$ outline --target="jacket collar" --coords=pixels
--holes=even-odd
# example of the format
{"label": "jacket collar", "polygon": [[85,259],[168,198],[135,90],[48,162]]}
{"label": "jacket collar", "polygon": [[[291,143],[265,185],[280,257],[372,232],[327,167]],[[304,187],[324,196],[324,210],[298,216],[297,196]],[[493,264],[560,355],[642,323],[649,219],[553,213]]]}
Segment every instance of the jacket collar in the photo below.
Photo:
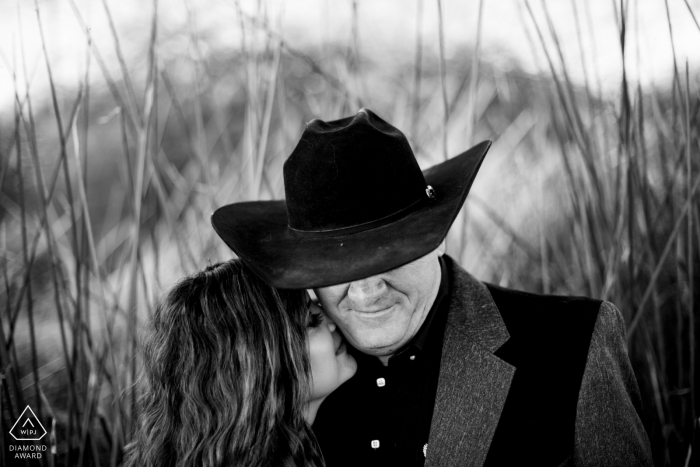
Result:
{"label": "jacket collar", "polygon": [[506,399],[509,391],[515,368],[494,355],[495,351],[510,338],[500,314],[486,286],[446,257],[452,278],[448,302],[448,321],[444,336],[439,380],[425,463],[426,467],[443,465],[482,466],[485,460]]}
{"label": "jacket collar", "polygon": [[451,258],[446,257],[447,264],[451,269],[453,279],[450,294],[448,325],[464,335],[467,341],[478,344],[492,353],[504,344],[510,337],[500,313],[490,293],[485,285],[459,266]]}

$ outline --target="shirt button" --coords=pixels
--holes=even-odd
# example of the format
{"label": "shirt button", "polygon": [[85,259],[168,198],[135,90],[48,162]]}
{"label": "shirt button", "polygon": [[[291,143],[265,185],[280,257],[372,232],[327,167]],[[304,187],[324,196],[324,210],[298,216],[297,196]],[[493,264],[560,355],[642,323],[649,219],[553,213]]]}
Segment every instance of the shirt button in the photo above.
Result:
{"label": "shirt button", "polygon": [[384,387],[386,384],[385,378],[378,378],[376,381],[378,387]]}
{"label": "shirt button", "polygon": [[371,446],[374,450],[375,449],[379,448],[380,444],[379,440],[372,440],[371,442]]}
{"label": "shirt button", "polygon": [[412,355],[408,358],[412,361],[415,360],[416,356],[415,358],[415,355]]}

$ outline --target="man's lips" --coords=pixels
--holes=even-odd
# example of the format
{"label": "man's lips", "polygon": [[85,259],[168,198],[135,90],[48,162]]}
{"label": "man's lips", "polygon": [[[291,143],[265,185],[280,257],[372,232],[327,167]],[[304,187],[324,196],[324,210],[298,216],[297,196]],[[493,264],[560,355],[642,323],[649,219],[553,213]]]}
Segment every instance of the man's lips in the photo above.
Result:
{"label": "man's lips", "polygon": [[369,316],[378,315],[390,310],[393,308],[393,304],[389,306],[372,310],[353,310],[357,313],[364,316]]}
{"label": "man's lips", "polygon": [[377,326],[381,324],[379,323],[385,322],[390,319],[393,315],[395,307],[392,305],[387,308],[383,308],[379,310],[369,311],[365,311],[355,310],[353,313],[357,320],[372,323],[375,323],[371,326]]}

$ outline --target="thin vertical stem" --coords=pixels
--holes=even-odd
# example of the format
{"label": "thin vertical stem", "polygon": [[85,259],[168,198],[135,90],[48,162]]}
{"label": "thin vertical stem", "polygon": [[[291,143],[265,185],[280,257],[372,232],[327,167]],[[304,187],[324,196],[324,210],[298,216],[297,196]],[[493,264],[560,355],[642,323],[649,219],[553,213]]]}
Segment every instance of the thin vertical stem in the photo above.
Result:
{"label": "thin vertical stem", "polygon": [[687,221],[687,260],[688,294],[689,298],[688,309],[689,359],[690,414],[691,416],[691,435],[690,439],[694,441],[696,426],[695,385],[695,342],[694,297],[693,244],[693,208],[692,210],[694,195],[692,189],[693,180],[691,152],[691,125],[689,77],[689,68],[687,58],[686,61],[685,74],[686,79],[685,106],[686,125],[685,129],[686,137],[685,147],[686,151],[687,171],[687,202],[692,208],[688,210]]}
{"label": "thin vertical stem", "polygon": [[699,32],[700,30],[700,24],[697,19],[693,11],[688,2],[688,0],[684,0],[686,6],[695,24],[698,29]]}
{"label": "thin vertical stem", "polygon": [[142,117],[136,100],[136,96],[128,70],[123,54],[119,38],[113,20],[111,12],[108,5],[107,0],[102,0],[102,2],[114,42],[115,50],[121,70],[122,75],[127,91],[127,96],[130,100],[133,107],[133,112],[137,119],[137,123],[142,123]]}
{"label": "thin vertical stem", "polygon": [[[82,122],[83,120],[83,140],[81,145],[82,153],[82,167],[83,171],[82,184],[85,200],[89,199],[88,186],[88,150],[90,119],[90,72],[92,60],[91,43],[92,38],[86,37],[84,82],[83,86],[84,92]],[[85,348],[82,327],[90,330],[91,302],[90,296],[91,286],[91,275],[89,266],[83,269],[83,303],[80,308],[82,315],[74,320],[73,340],[74,344],[74,362],[85,356]],[[83,221],[81,253],[81,257],[89,259],[89,246],[92,226],[89,219],[84,216]],[[81,375],[81,388],[86,388],[89,378],[89,368],[86,376],[84,370]],[[99,270],[95,270],[95,276],[100,280]],[[103,301],[101,308],[104,309],[104,290],[101,295]],[[85,212],[89,212],[88,205],[85,203]],[[95,437],[87,430],[92,440]],[[82,364],[83,369],[90,366]],[[80,178],[77,183],[81,183]],[[84,261],[89,264],[89,260]]]}
{"label": "thin vertical stem", "polygon": [[[469,123],[466,136],[467,146],[474,145],[474,135],[476,131],[477,117],[477,92],[479,75],[480,53],[481,35],[483,19],[483,0],[480,0],[478,14],[476,43],[472,58],[468,96],[469,114]],[[467,237],[469,218],[470,218],[466,204],[462,210],[463,217],[461,235],[459,257],[462,261],[467,250]]]}
{"label": "thin vertical stem", "polygon": [[420,106],[422,67],[423,35],[423,0],[417,0],[416,29],[416,40],[414,66],[413,93],[412,112],[411,137],[415,139],[417,134]]}
{"label": "thin vertical stem", "polygon": [[[0,359],[3,369],[8,369],[5,373],[5,378],[1,378],[3,383],[7,382],[7,397],[10,415],[14,418],[14,411],[10,395],[9,388],[12,388],[15,398],[16,407],[17,411],[21,411],[23,406],[25,405],[18,382],[19,380],[18,376],[17,365],[12,365],[12,361],[8,351],[8,344],[5,338],[4,327],[0,322]],[[20,125],[21,105],[17,98],[15,108],[15,121],[14,134],[16,151],[19,153],[20,139]],[[10,340],[13,336],[12,319],[10,307],[6,309],[10,326]],[[16,67],[13,67],[13,84],[17,92],[17,84],[15,71]],[[10,287],[6,287],[8,296],[8,305],[10,302]],[[17,169],[21,176],[22,165],[18,165]],[[5,230],[3,227],[3,243],[5,243]],[[19,292],[21,297],[22,291]],[[18,153],[18,161],[20,157]],[[5,266],[5,261],[2,265]]]}
{"label": "thin vertical stem", "polygon": [[551,294],[550,286],[549,255],[545,232],[546,214],[546,209],[545,192],[546,186],[543,180],[542,181],[543,176],[541,172],[538,172],[539,198],[540,206],[539,221],[539,228],[540,248],[542,279],[543,288],[542,289],[544,294]]}
{"label": "thin vertical stem", "polygon": [[[674,82],[677,87],[679,92],[681,92],[680,76],[677,63],[674,34],[673,31],[673,27],[670,15],[670,10],[668,0],[665,0],[665,7],[668,27],[669,31],[669,35],[673,60],[673,67],[674,73],[673,78]],[[678,115],[675,111],[673,115]],[[675,104],[675,98],[674,100],[674,106]]]}
{"label": "thin vertical stem", "polygon": [[352,0],[352,40],[353,46],[351,71],[354,76],[356,84],[355,89],[355,94],[357,97],[357,107],[363,107],[368,97],[364,84],[361,66],[361,60],[359,46],[359,9],[358,0]]}
{"label": "thin vertical stem", "polygon": [[442,142],[443,156],[446,161],[449,157],[448,152],[447,136],[449,119],[449,110],[446,86],[446,71],[444,47],[444,29],[442,4],[441,0],[437,0],[438,12],[438,23],[439,45],[439,68],[440,80],[443,104],[443,115]]}
{"label": "thin vertical stem", "polygon": [[480,54],[483,18],[484,4],[484,0],[479,0],[476,43],[472,58],[470,77],[469,93],[470,119],[469,126],[467,132],[467,146],[474,145],[474,135],[476,131],[476,126],[478,118],[477,113],[477,92],[479,76]]}
{"label": "thin vertical stem", "polygon": [[255,179],[258,200],[262,193],[267,147],[268,145],[273,106],[275,99],[275,91],[276,91],[282,52],[282,45],[280,42],[274,52],[272,75],[269,82],[265,100],[262,123],[260,130],[259,144],[257,150],[257,165],[255,175]]}

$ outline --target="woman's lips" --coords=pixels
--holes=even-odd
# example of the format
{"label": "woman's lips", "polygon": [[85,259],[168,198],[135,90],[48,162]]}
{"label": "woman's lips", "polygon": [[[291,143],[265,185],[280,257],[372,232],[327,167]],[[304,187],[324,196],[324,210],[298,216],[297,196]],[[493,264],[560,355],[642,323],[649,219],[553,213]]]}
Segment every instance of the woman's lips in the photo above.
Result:
{"label": "woman's lips", "polygon": [[346,350],[346,345],[344,340],[341,340],[340,344],[336,350],[335,353],[335,355],[339,355],[345,352]]}

